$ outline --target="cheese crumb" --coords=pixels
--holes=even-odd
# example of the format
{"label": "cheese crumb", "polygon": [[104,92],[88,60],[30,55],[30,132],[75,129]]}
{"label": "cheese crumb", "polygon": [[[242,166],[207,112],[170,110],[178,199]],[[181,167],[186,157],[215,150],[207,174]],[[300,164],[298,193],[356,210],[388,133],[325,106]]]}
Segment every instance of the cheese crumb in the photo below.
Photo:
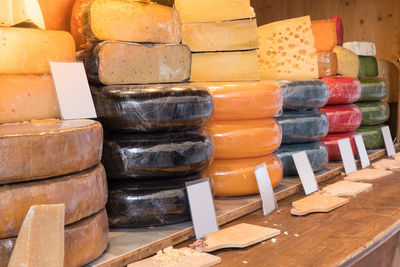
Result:
{"label": "cheese crumb", "polygon": [[243,263],[244,264],[248,264],[248,262],[244,260]]}
{"label": "cheese crumb", "polygon": [[298,234],[294,234],[295,237],[298,237],[300,235]]}
{"label": "cheese crumb", "polygon": [[271,239],[272,243],[276,243],[278,241],[274,238]]}
{"label": "cheese crumb", "polygon": [[284,235],[288,235],[288,232],[286,231],[285,230]]}

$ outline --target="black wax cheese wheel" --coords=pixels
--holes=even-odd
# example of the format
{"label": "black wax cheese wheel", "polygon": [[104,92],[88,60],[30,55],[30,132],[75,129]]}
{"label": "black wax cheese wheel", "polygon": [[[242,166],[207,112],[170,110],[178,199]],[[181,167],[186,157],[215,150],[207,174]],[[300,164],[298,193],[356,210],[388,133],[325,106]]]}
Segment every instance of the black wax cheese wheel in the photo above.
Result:
{"label": "black wax cheese wheel", "polygon": [[359,56],[359,70],[358,77],[359,79],[363,78],[374,77],[378,76],[378,67],[376,58],[372,56]]}
{"label": "black wax cheese wheel", "polygon": [[286,111],[280,116],[276,118],[280,124],[282,129],[282,144],[307,143],[317,141],[322,138],[328,133],[329,127],[328,119],[325,113],[318,111]]}
{"label": "black wax cheese wheel", "polygon": [[103,162],[108,176],[121,179],[138,178],[185,176],[199,172],[207,168],[211,161],[213,156],[213,143],[211,138],[205,130],[200,130],[196,131],[159,133],[135,134],[106,134],[104,142],[102,163]]}
{"label": "black wax cheese wheel", "polygon": [[166,131],[182,131],[198,129],[203,126],[210,120],[213,110],[213,103],[212,98],[207,88],[199,85],[189,84],[154,84],[152,85],[113,85],[96,88],[92,87],[92,93],[98,117],[105,128],[111,131],[118,132],[143,132]]}
{"label": "black wax cheese wheel", "polygon": [[274,82],[279,84],[282,90],[283,94],[283,110],[306,110],[315,109],[319,108],[323,106],[327,103],[329,96],[329,90],[327,85],[323,81],[319,80],[299,80],[295,81],[289,80],[279,80]]}
{"label": "black wax cheese wheel", "polygon": [[378,101],[386,97],[388,93],[388,89],[386,84],[384,80],[381,78],[372,77],[374,78],[366,78],[360,79],[362,91],[361,89],[361,97],[357,102]]}
{"label": "black wax cheese wheel", "polygon": [[275,153],[281,160],[283,164],[283,176],[291,176],[298,175],[295,164],[293,160],[292,155],[299,152],[305,151],[310,162],[312,168],[314,172],[322,171],[326,166],[328,162],[328,153],[327,149],[324,144],[318,142],[313,143],[301,144],[284,145],[279,148]]}
{"label": "black wax cheese wheel", "polygon": [[364,102],[362,103],[356,103],[359,108],[361,109],[362,113],[362,121],[361,125],[363,126],[368,125],[377,125],[381,124],[385,122],[389,119],[390,111],[389,107],[386,103],[380,102]]}
{"label": "black wax cheese wheel", "polygon": [[384,125],[377,125],[373,126],[363,126],[359,127],[356,131],[362,135],[365,146],[368,149],[378,149],[384,147],[384,141],[381,129]]}

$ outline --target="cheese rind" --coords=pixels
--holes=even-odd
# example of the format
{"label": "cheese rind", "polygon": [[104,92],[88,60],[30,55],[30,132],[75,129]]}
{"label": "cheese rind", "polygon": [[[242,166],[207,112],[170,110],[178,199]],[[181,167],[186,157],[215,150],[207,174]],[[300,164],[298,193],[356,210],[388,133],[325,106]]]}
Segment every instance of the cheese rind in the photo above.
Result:
{"label": "cheese rind", "polygon": [[346,77],[350,77],[357,78],[359,70],[360,62],[359,58],[356,54],[349,50],[340,46],[336,46],[333,51],[337,54],[337,59],[338,65],[337,70],[338,74],[339,74]]}
{"label": "cheese rind", "polygon": [[343,44],[344,36],[344,32],[342,20],[339,16],[333,16],[335,17],[331,18],[334,22],[335,21],[336,26],[337,40],[337,44],[338,46],[342,46]]}
{"label": "cheese rind", "polygon": [[320,109],[322,111],[328,116],[329,124],[329,133],[333,133],[348,132],[355,131],[361,124],[362,118],[362,114],[361,109],[357,106],[353,104],[349,104],[347,105],[332,105],[326,106]]}
{"label": "cheese rind", "polygon": [[341,160],[341,156],[339,148],[338,141],[342,139],[349,138],[352,149],[354,155],[358,154],[356,146],[354,139],[354,136],[358,134],[357,132],[348,132],[346,133],[339,133],[329,134],[324,138],[320,140],[326,147],[328,151],[329,160],[332,161]]}
{"label": "cheese rind", "polygon": [[373,126],[363,126],[359,127],[356,131],[362,135],[365,146],[368,149],[378,149],[384,147],[384,141],[381,129],[384,125],[377,125]]}
{"label": "cheese rind", "polygon": [[379,101],[383,99],[387,96],[388,92],[388,88],[384,80],[385,79],[372,77],[373,78],[366,78],[360,79],[362,91],[361,92],[361,96],[358,102],[369,101]]}
{"label": "cheese rind", "polygon": [[390,111],[388,104],[380,102],[364,102],[362,103],[356,103],[359,108],[361,109],[362,113],[362,124],[363,126],[368,125],[376,125],[381,124],[385,122],[389,119]]}
{"label": "cheese rind", "polygon": [[378,76],[378,67],[376,58],[372,56],[359,56],[359,70],[358,77],[359,79],[364,78],[374,77]]}
{"label": "cheese rind", "polygon": [[319,77],[326,77],[333,76],[337,74],[337,56],[335,52],[319,52],[317,53],[318,61],[318,67]]}
{"label": "cheese rind", "polygon": [[376,55],[376,48],[375,43],[371,42],[363,41],[352,41],[350,42],[345,42],[343,45],[343,47],[350,50],[360,56],[371,56],[375,57]]}
{"label": "cheese rind", "polygon": [[331,52],[335,47],[337,43],[337,39],[336,26],[335,22],[332,20],[319,20],[317,21],[312,21],[311,24],[311,28],[314,36],[315,44],[315,45],[317,52]]}
{"label": "cheese rind", "polygon": [[358,100],[361,96],[361,84],[359,80],[355,78],[349,77],[345,77],[338,76],[334,77],[325,77],[320,80],[326,83],[329,89],[329,99],[327,103],[328,105],[345,104],[349,104],[354,102]]}

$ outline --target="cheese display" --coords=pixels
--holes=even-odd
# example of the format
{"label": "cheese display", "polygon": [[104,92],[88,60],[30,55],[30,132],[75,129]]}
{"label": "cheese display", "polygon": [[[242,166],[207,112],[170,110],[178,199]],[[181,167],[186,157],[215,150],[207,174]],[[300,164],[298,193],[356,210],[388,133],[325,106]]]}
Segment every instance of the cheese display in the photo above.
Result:
{"label": "cheese display", "polygon": [[211,94],[213,99],[214,105],[213,120],[246,120],[267,118],[276,115],[282,108],[282,91],[277,83],[266,80],[262,80],[260,81],[226,82],[211,82],[195,83],[202,86],[207,87]]}
{"label": "cheese display", "polygon": [[329,124],[329,133],[351,132],[357,129],[361,125],[362,117],[362,112],[360,108],[356,105],[352,104],[346,105],[338,105],[326,106],[320,109],[322,111],[328,116]]}
{"label": "cheese display", "polygon": [[207,168],[213,157],[213,145],[212,140],[208,133],[200,130],[200,131],[173,132],[157,133],[131,134],[109,134],[105,136],[102,161],[109,177],[124,179],[130,178],[149,177],[155,178],[159,177],[184,176],[199,172]]}
{"label": "cheese display", "polygon": [[376,149],[384,147],[384,141],[381,129],[384,125],[377,125],[373,126],[363,126],[359,127],[356,131],[362,135],[364,143],[367,149]]}
{"label": "cheese display", "polygon": [[320,80],[277,80],[276,83],[281,87],[283,95],[283,110],[304,110],[315,109],[319,108],[323,106],[327,103],[329,96],[329,89],[326,83]]}
{"label": "cheese display", "polygon": [[328,132],[329,126],[328,122],[328,118],[325,113],[318,111],[287,111],[280,116],[276,118],[280,124],[282,129],[282,144],[304,143],[316,141],[324,137]]}
{"label": "cheese display", "polygon": [[45,24],[47,30],[55,30],[70,31],[70,24],[72,8],[74,4],[75,0],[60,0],[57,1],[53,0],[39,0],[40,7],[42,12]]}
{"label": "cheese display", "polygon": [[183,43],[189,46],[192,52],[201,52],[224,51],[246,50],[257,49],[258,47],[257,22],[255,18],[251,19],[248,19],[229,21],[207,22],[201,23],[187,23],[182,25],[182,43]]}
{"label": "cheese display", "polygon": [[337,40],[337,44],[338,46],[342,46],[343,44],[344,36],[344,32],[342,20],[339,16],[333,16],[335,17],[331,18],[335,23],[336,27]]}
{"label": "cheese display", "polygon": [[154,3],[138,1],[110,0],[94,0],[89,9],[90,15],[87,15],[90,19],[88,26],[94,35],[99,40],[109,40],[144,43],[180,43],[181,39],[181,24],[179,14],[175,9]]}
{"label": "cheese display", "polygon": [[35,26],[45,30],[45,24],[43,16],[38,0],[32,0],[28,1],[22,0],[3,0],[0,4],[0,11],[1,9],[0,18],[0,26],[12,26],[16,25],[21,26],[28,26],[30,27]]}
{"label": "cheese display", "polygon": [[361,109],[362,113],[362,125],[374,125],[381,124],[387,121],[389,117],[390,113],[390,111],[389,107],[386,103],[378,102],[364,102],[362,103],[357,103],[358,107]]}
{"label": "cheese display", "polygon": [[378,78],[372,77],[374,78],[366,78],[360,79],[362,91],[361,89],[361,96],[358,101],[359,102],[372,101],[379,101],[387,96],[388,92],[387,86],[385,82],[382,78]]}
{"label": "cheese display", "polygon": [[222,21],[242,19],[246,19],[255,17],[255,13],[253,9],[250,5],[250,0],[237,0],[233,1],[229,0],[204,0],[200,1],[196,0],[175,0],[174,6],[178,11],[181,17],[182,23],[199,22]]}
{"label": "cheese display", "polygon": [[318,69],[319,75],[318,75],[320,78],[323,77],[333,76],[337,74],[337,58],[336,53],[332,52],[319,52],[317,53],[318,63]]}
{"label": "cheese display", "polygon": [[348,133],[343,133],[329,134],[324,138],[320,140],[326,147],[328,151],[329,160],[341,160],[341,156],[338,144],[338,140],[348,138],[350,139],[351,146],[353,151],[353,154],[356,155],[358,154],[355,142],[353,137],[359,133],[353,132],[346,132]]}
{"label": "cheese display", "polygon": [[399,91],[398,89],[400,86],[399,70],[395,64],[389,61],[381,59],[378,59],[378,69],[379,77],[382,78],[386,85],[389,93],[388,93],[387,97],[382,100],[385,102],[394,103],[398,102],[399,96]]}
{"label": "cheese display", "polygon": [[319,52],[331,52],[335,47],[337,43],[337,38],[336,25],[335,21],[328,19],[330,20],[322,20],[312,21],[311,23],[311,27],[315,42],[315,47],[318,53]]}
{"label": "cheese display", "polygon": [[359,56],[359,69],[358,78],[363,78],[374,77],[378,76],[378,70],[377,61],[375,57],[369,56]]}
{"label": "cheese display", "polygon": [[349,104],[354,102],[358,100],[361,96],[361,90],[362,90],[360,81],[358,79],[350,77],[336,77],[325,77],[321,79],[328,85],[329,91],[329,99],[327,103],[328,105],[345,104]]}
{"label": "cheese display", "polygon": [[78,221],[100,210],[104,207],[107,200],[107,187],[105,171],[102,165],[98,166],[85,171],[65,176],[61,176],[56,178],[30,182],[28,183],[18,183],[0,186],[0,216],[1,220],[0,225],[0,238],[12,237],[17,235],[27,212],[32,205],[54,204],[65,203],[65,223],[70,224]]}
{"label": "cheese display", "polygon": [[255,50],[251,50],[249,51],[241,51],[213,53],[212,52],[206,53],[192,53],[192,59],[191,72],[190,81],[232,81],[255,80],[259,79],[257,51]]}
{"label": "cheese display", "polygon": [[280,183],[283,175],[283,168],[281,160],[275,154],[270,154],[270,155],[259,157],[243,159],[225,160],[214,160],[210,167],[205,172],[212,180],[214,192],[216,197],[231,196],[240,196],[252,194],[258,194],[259,190],[254,172],[254,167],[260,164],[265,163],[267,167],[272,186],[275,187]]}
{"label": "cheese display", "polygon": [[373,42],[363,41],[352,41],[350,42],[345,42],[343,45],[343,47],[350,50],[360,56],[370,56],[375,57],[376,55],[376,47],[374,43]]}
{"label": "cheese display", "polygon": [[105,128],[112,131],[123,132],[144,132],[195,130],[205,125],[211,118],[213,111],[213,103],[212,98],[206,87],[200,85],[190,84],[153,84],[149,85],[111,85],[100,88],[91,89],[98,118]]}
{"label": "cheese display", "polygon": [[136,84],[141,83],[145,84],[152,83],[164,83],[183,82],[189,80],[190,74],[191,53],[189,49],[186,45],[176,44],[145,44],[121,42],[113,42],[107,41],[97,44],[88,56],[85,65],[88,77],[93,82],[106,84]]}
{"label": "cheese display", "polygon": [[283,176],[293,176],[298,175],[296,167],[292,157],[293,154],[304,151],[306,152],[308,158],[312,168],[314,172],[318,172],[324,169],[328,163],[328,153],[327,149],[323,143],[317,142],[312,143],[298,144],[283,145],[274,153],[281,159],[283,166]]}
{"label": "cheese display", "polygon": [[209,132],[213,138],[215,147],[215,159],[230,159],[256,157],[267,155],[276,150],[281,145],[281,136],[282,132],[279,123],[274,119],[260,119],[258,120],[234,121],[213,121],[204,128],[209,131]]}
{"label": "cheese display", "polygon": [[176,223],[184,221],[190,220],[190,213],[189,202],[187,196],[185,182],[196,180],[201,178],[200,174],[188,177],[180,178],[150,180],[139,180],[119,182],[109,181],[109,196],[107,204],[107,211],[109,219],[109,223],[111,227],[143,227],[156,226]]}
{"label": "cheese display", "polygon": [[311,27],[311,21],[309,16],[279,21],[258,27],[259,43],[259,58],[260,74],[262,79],[309,79],[318,78],[318,64],[316,50],[314,46],[314,39]]}
{"label": "cheese display", "polygon": [[30,266],[34,267],[45,266],[63,267],[64,259],[64,222],[65,204],[56,204],[54,205],[35,205],[30,208],[27,214],[20,230],[9,262],[8,267]]}
{"label": "cheese display", "polygon": [[[10,27],[0,27],[0,36],[2,36],[0,43],[0,74],[45,74],[50,73],[50,68],[49,61],[75,61],[75,45],[72,37],[68,32]],[[22,38],[25,42],[20,42]]]}
{"label": "cheese display", "polygon": [[337,54],[337,60],[338,64],[337,69],[338,74],[339,74],[346,77],[351,77],[356,78],[358,77],[360,61],[358,55],[347,49],[340,46],[336,46],[333,51]]}

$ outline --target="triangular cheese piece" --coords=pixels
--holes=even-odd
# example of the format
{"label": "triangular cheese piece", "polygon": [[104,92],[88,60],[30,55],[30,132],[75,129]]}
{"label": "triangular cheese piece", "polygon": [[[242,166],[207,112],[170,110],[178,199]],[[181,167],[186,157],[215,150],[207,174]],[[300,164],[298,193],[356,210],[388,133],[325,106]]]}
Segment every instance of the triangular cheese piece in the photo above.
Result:
{"label": "triangular cheese piece", "polygon": [[14,25],[27,22],[33,24],[38,27],[42,29],[45,29],[45,25],[44,20],[40,6],[38,0],[14,0],[12,9],[13,15],[13,26]]}

